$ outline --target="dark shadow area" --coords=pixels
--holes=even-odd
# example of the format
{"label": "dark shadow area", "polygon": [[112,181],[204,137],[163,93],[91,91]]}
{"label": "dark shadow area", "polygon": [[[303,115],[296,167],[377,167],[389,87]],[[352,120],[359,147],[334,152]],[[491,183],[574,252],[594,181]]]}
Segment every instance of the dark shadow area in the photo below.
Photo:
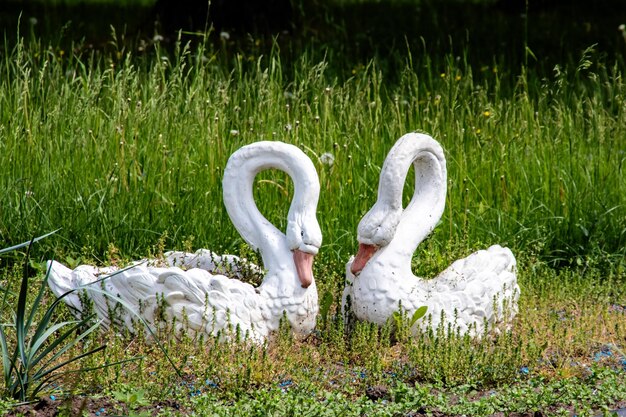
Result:
{"label": "dark shadow area", "polygon": [[[276,41],[287,58],[309,51],[343,62],[346,69],[368,62],[375,57],[385,59],[396,56],[405,56],[408,49],[421,55],[444,56],[458,56],[474,65],[502,65],[517,69],[521,65],[536,66],[549,72],[555,64],[578,58],[585,48],[596,44],[595,50],[609,58],[622,62],[626,51],[626,40],[617,27],[626,22],[626,0],[579,1],[529,0],[487,0],[483,1],[441,0],[369,2],[350,3],[328,0],[269,0],[265,1],[217,0],[212,2],[193,0],[172,1],[158,0],[143,6],[121,6],[113,2],[66,1],[55,5],[42,1],[4,0],[0,6],[0,23],[8,46],[13,45],[18,36],[42,38],[44,42],[89,45],[94,48],[105,47],[111,39],[112,28],[130,44],[140,39],[152,40],[157,33],[166,45],[172,45],[179,35],[185,40],[198,41],[207,26],[211,28],[210,40],[221,47],[226,42],[231,50],[245,50],[253,39],[260,53],[268,51]],[[498,58],[506,62],[494,62]]]}

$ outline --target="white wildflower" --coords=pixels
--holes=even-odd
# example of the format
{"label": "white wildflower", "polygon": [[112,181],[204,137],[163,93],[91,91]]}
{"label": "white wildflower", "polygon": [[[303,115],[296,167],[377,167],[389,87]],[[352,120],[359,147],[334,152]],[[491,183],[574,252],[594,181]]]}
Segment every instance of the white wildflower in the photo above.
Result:
{"label": "white wildflower", "polygon": [[230,135],[233,136],[237,136],[239,135],[239,131],[234,129],[232,130],[230,130]]}
{"label": "white wildflower", "polygon": [[225,31],[221,31],[219,36],[222,41],[226,41],[230,39],[230,35],[229,33]]}

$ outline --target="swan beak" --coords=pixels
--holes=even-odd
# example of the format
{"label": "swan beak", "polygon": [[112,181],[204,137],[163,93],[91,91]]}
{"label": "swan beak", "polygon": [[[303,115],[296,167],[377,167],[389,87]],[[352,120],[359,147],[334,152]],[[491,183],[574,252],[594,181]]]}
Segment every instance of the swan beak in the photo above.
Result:
{"label": "swan beak", "polygon": [[360,243],[358,251],[354,259],[350,268],[351,272],[355,275],[358,275],[366,265],[367,263],[378,249],[378,247],[374,245]]}
{"label": "swan beak", "polygon": [[303,288],[308,288],[312,284],[313,280],[313,275],[312,268],[314,255],[310,253],[305,252],[295,249],[293,253],[294,262],[296,266],[297,273]]}

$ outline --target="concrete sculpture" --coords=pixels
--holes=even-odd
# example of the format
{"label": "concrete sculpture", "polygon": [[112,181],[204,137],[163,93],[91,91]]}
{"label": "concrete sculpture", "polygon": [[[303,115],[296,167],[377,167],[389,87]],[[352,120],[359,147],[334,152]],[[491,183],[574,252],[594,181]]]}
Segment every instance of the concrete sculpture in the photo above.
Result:
{"label": "concrete sculpture", "polygon": [[[205,249],[196,253],[171,252],[161,261],[141,261],[123,271],[115,267],[100,268],[84,264],[72,270],[55,261],[49,261],[49,286],[57,297],[79,287],[62,299],[79,314],[84,310],[80,295],[84,288],[84,293],[92,302],[94,311],[107,327],[113,321],[135,332],[139,315],[150,324],[156,324],[158,314],[176,325],[175,334],[184,327],[193,332],[232,338],[232,332],[237,331],[257,342],[263,342],[278,326],[284,314],[296,335],[307,335],[314,329],[318,307],[318,295],[312,272],[313,258],[317,253],[322,241],[321,231],[315,215],[319,194],[319,180],[313,163],[298,147],[279,142],[258,142],[238,149],[228,160],[223,179],[223,193],[226,209],[235,227],[246,242],[255,250],[259,249],[266,272],[259,288],[222,274],[227,270],[239,277],[244,261],[230,255],[220,257]],[[253,199],[254,178],[260,171],[274,167],[285,172],[294,180],[294,194],[288,214],[286,233],[281,232],[260,213]],[[260,272],[260,268],[253,264],[244,267]],[[104,274],[112,274],[99,282]]]}
{"label": "concrete sculpture", "polygon": [[[462,333],[479,334],[483,331],[485,323],[493,324],[505,317],[511,318],[516,314],[519,291],[516,276],[516,260],[509,249],[496,245],[456,261],[435,278],[427,280],[417,277],[411,271],[412,256],[417,247],[435,227],[442,215],[446,199],[447,174],[444,153],[439,143],[425,134],[410,133],[398,139],[385,160],[380,175],[377,202],[361,220],[358,227],[359,250],[356,256],[347,263],[346,286],[343,298],[344,306],[349,296],[351,308],[357,319],[383,324],[402,308],[409,318],[422,306],[426,306],[430,319],[417,320],[412,327],[413,334],[430,326],[434,327],[451,324]],[[403,209],[402,194],[407,174],[412,163],[415,169],[415,191],[410,203]]]}

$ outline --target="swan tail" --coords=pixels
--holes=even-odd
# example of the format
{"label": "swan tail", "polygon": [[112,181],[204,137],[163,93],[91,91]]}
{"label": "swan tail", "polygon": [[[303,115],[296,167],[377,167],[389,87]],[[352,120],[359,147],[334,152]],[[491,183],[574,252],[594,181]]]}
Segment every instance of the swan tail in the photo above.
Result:
{"label": "swan tail", "polygon": [[516,260],[510,249],[495,245],[485,250],[478,251],[465,258],[456,261],[437,278],[434,290],[438,293],[448,291],[450,304],[454,306],[459,316],[459,322],[468,324],[473,322],[476,327],[471,333],[481,334],[485,320],[492,325],[502,322],[508,322],[517,314],[517,303],[520,291],[517,283],[516,266]]}
{"label": "swan tail", "polygon": [[80,311],[82,310],[82,305],[76,288],[81,285],[73,271],[62,264],[56,261],[49,260],[47,263],[47,282],[50,289],[57,298],[67,294],[63,299],[66,304],[67,304],[75,310]]}

